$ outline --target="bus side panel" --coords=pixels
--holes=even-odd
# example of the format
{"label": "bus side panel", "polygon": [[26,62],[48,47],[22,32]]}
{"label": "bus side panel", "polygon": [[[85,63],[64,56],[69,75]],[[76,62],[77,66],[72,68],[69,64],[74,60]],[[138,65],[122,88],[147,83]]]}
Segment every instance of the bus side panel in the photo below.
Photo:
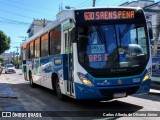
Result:
{"label": "bus side panel", "polygon": [[67,56],[68,55],[64,54],[62,56],[62,69],[58,71],[58,75],[60,83],[61,93],[66,95],[67,93],[67,83],[66,85],[68,78],[68,69],[67,60]]}
{"label": "bus side panel", "polygon": [[53,82],[52,79],[52,74],[57,74],[58,76],[58,78],[60,82],[61,91],[64,95],[65,93],[65,87],[64,80],[68,79],[67,78],[67,70],[66,72],[67,68],[66,70],[67,66],[66,59],[65,55],[51,55],[53,56],[41,58],[40,61],[40,66],[41,64],[40,69],[41,69],[39,74],[41,75],[41,79],[40,83],[41,85],[50,89],[53,89],[52,82]]}
{"label": "bus side panel", "polygon": [[[26,60],[26,75],[27,73],[26,77],[27,75],[27,80],[29,80],[29,71],[31,71],[31,74],[34,67],[34,59],[32,60]],[[33,74],[32,73],[32,75],[33,75]]]}
{"label": "bus side panel", "polygon": [[34,58],[32,70],[32,75],[34,83],[41,85],[40,84],[41,78],[40,69],[41,65],[40,67],[40,58],[36,58],[35,60]]}

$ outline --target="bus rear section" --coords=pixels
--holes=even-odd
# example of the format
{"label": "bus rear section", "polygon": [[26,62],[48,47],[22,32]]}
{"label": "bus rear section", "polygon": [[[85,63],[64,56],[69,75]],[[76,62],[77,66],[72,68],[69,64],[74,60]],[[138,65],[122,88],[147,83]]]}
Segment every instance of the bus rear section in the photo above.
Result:
{"label": "bus rear section", "polygon": [[150,85],[151,81],[150,77],[151,69],[151,64],[148,29],[146,24],[146,20],[142,9],[138,8],[98,8],[96,9],[89,9],[77,10],[75,11],[76,27],[76,42],[73,43],[73,48],[77,51],[74,51],[74,69],[75,97],[78,99],[110,99],[124,97],[134,94],[139,94],[148,93],[150,89]]}

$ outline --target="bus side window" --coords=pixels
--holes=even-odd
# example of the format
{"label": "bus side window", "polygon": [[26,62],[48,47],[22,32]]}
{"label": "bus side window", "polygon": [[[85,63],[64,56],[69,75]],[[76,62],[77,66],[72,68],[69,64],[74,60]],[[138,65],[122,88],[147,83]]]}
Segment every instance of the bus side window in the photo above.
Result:
{"label": "bus side window", "polygon": [[37,38],[35,41],[35,58],[41,57],[40,56],[40,38]]}
{"label": "bus side window", "polygon": [[48,52],[49,54],[48,49],[48,33],[44,34],[41,38],[41,57],[48,56]]}
{"label": "bus side window", "polygon": [[59,25],[58,27],[50,31],[50,55],[59,54],[60,54],[61,50],[61,28]]}
{"label": "bus side window", "polygon": [[30,42],[30,48],[29,55],[30,53],[30,58],[34,58],[34,41]]}
{"label": "bus side window", "polygon": [[29,49],[29,43],[27,43],[26,48],[26,59],[29,59],[30,58]]}

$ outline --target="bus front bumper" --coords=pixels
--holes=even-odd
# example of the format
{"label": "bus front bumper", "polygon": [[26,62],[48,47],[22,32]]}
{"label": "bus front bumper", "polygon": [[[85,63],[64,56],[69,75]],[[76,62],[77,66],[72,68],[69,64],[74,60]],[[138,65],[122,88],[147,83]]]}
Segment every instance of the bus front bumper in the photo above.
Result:
{"label": "bus front bumper", "polygon": [[116,96],[115,98],[115,94],[117,94],[122,95],[118,97],[125,97],[129,95],[136,94],[142,94],[147,93],[149,92],[151,80],[149,79],[145,81],[140,84],[127,85],[121,86],[109,86],[111,87],[107,86],[103,87],[93,86],[87,86],[82,84],[76,83],[75,84],[75,89],[76,99],[103,99],[105,100],[117,98]]}

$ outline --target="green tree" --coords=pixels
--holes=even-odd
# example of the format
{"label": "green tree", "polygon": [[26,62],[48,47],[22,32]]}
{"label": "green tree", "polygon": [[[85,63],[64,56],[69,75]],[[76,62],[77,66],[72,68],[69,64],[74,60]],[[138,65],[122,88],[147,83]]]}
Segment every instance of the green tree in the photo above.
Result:
{"label": "green tree", "polygon": [[0,30],[0,54],[4,53],[4,52],[10,48],[10,40],[11,42],[10,37],[8,37],[8,36],[4,34],[4,32]]}
{"label": "green tree", "polygon": [[3,63],[4,61],[4,59],[2,58],[0,58],[0,63]]}
{"label": "green tree", "polygon": [[15,65],[16,64],[21,64],[21,61],[19,57],[18,56],[18,60],[17,61],[17,56],[13,61],[12,59],[12,63]]}

